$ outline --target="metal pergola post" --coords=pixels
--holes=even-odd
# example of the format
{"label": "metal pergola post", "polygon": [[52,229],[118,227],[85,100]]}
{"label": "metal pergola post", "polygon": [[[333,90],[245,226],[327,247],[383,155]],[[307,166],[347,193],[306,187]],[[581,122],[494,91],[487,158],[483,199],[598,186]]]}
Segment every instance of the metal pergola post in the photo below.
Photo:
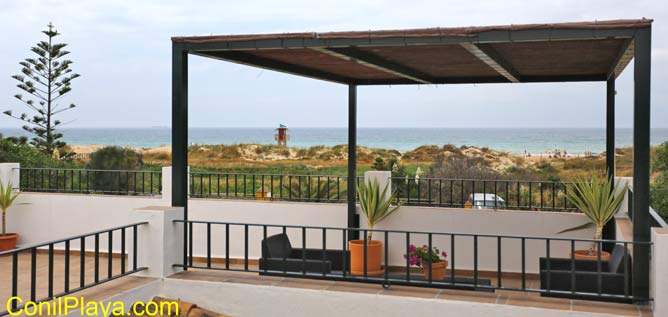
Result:
{"label": "metal pergola post", "polygon": [[[174,43],[172,50],[172,206],[179,207],[183,207],[184,211],[183,217],[184,221],[188,221],[188,213],[187,198],[188,190],[187,186],[188,180],[187,162],[188,156],[188,53],[184,46],[178,43]],[[187,253],[188,227],[186,222],[184,222],[183,251],[183,269],[187,270]]]}
{"label": "metal pergola post", "polygon": [[[356,210],[356,163],[357,129],[357,85],[349,85],[348,88],[348,166],[347,189],[347,212],[347,224],[348,228],[358,228],[359,226]],[[359,232],[352,230],[348,230],[348,240],[354,240],[359,238]]]}
{"label": "metal pergola post", "polygon": [[[611,73],[606,82],[606,165],[607,177],[608,177],[614,180],[615,174],[615,93],[615,74]],[[613,218],[603,227],[602,238],[608,240],[616,240],[616,220]],[[604,251],[611,252],[614,247],[614,243],[607,243],[603,245]]]}
{"label": "metal pergola post", "polygon": [[[635,57],[634,62],[634,95],[633,128],[633,241],[650,243],[650,216],[649,212],[650,188],[650,98],[651,72],[651,28],[644,28],[637,31],[634,42]],[[633,249],[633,273],[632,288],[634,297],[649,298],[649,278],[650,244],[636,244]]]}
{"label": "metal pergola post", "polygon": [[606,83],[606,168],[608,177],[615,178],[615,97],[616,93],[615,86],[615,75],[611,74]]}

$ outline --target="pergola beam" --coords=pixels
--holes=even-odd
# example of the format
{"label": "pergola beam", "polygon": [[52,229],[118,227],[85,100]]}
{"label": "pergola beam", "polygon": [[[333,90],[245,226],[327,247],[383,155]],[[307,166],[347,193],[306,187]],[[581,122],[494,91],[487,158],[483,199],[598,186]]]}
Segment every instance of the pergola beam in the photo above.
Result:
{"label": "pergola beam", "polygon": [[334,47],[330,48],[313,48],[313,50],[327,54],[331,56],[350,61],[393,75],[398,76],[413,81],[414,83],[431,84],[433,83],[433,79],[428,75],[387,59],[371,52],[365,51],[355,47],[345,47],[341,48]]}
{"label": "pergola beam", "polygon": [[[518,42],[552,41],[569,40],[589,40],[619,38],[630,39],[635,35],[635,29],[629,28],[576,29],[570,28],[555,28],[553,29],[507,30],[493,30],[481,32],[474,37],[452,36],[435,36],[413,37],[398,36],[394,37],[342,39],[310,38],[275,39],[264,39],[217,42],[213,41],[207,42],[190,42],[184,43],[189,51],[221,50],[245,50],[291,48],[343,47],[351,46],[366,47],[380,46],[444,44],[479,43]],[[179,37],[174,40],[179,42]]]}
{"label": "pergola beam", "polygon": [[624,43],[610,70],[608,74],[609,77],[617,78],[622,72],[630,62],[634,56],[635,47],[633,39],[627,39]]}
{"label": "pergola beam", "polygon": [[509,81],[515,83],[520,83],[519,76],[510,63],[507,62],[498,52],[488,45],[483,44],[465,43],[459,44],[470,52],[470,53],[489,66]]}
{"label": "pergola beam", "polygon": [[338,75],[306,67],[283,62],[276,60],[258,56],[242,51],[199,51],[192,54],[237,63],[253,67],[257,67],[280,72],[316,79],[328,81],[341,84],[349,84],[354,82],[353,79]]}
{"label": "pergola beam", "polygon": [[[603,74],[580,75],[566,75],[544,76],[521,76],[520,78],[522,83],[557,82],[584,82],[605,81],[607,78],[607,74],[601,73]],[[433,79],[432,84],[473,84],[496,83],[507,83],[510,81],[505,77],[500,75],[493,77],[439,77]],[[366,80],[357,80],[356,83],[363,86],[372,85],[412,85],[416,84],[415,81],[404,78],[400,78],[396,79],[390,80],[385,79],[381,80],[370,79]]]}

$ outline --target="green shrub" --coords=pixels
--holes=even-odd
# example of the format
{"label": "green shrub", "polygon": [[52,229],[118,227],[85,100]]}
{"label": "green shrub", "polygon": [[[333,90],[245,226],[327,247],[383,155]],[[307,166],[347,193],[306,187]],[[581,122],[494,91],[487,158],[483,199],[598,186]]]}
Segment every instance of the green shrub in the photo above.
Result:
{"label": "green shrub", "polygon": [[667,141],[658,146],[654,154],[654,158],[652,168],[653,172],[657,173],[650,188],[650,204],[664,219],[668,219],[668,141]]}
{"label": "green shrub", "polygon": [[654,181],[651,185],[650,191],[651,195],[650,203],[651,207],[661,215],[664,219],[668,219],[668,173],[663,173],[656,177]]}
{"label": "green shrub", "polygon": [[51,167],[56,167],[62,165],[62,162],[52,157],[17,139],[7,138],[2,138],[0,135],[0,162],[7,163],[20,163],[22,167],[34,167],[38,168]]}
{"label": "green shrub", "polygon": [[[92,153],[87,168],[97,170],[138,170],[142,168],[143,163],[139,154],[129,149],[113,146],[108,146],[96,151]],[[110,192],[124,190],[134,187],[134,179],[125,175],[120,174],[116,172],[98,172],[92,174],[93,186],[93,190],[100,191]]]}

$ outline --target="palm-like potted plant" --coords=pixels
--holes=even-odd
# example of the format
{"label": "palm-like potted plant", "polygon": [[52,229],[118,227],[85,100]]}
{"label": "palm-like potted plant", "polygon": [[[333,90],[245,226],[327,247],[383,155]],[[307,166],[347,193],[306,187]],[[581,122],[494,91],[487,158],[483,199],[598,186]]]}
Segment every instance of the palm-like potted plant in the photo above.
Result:
{"label": "palm-like potted plant", "polygon": [[[591,180],[581,179],[577,179],[572,185],[567,188],[566,195],[567,199],[583,213],[590,220],[586,224],[563,230],[560,233],[579,230],[587,228],[595,227],[594,239],[599,240],[602,238],[602,232],[603,228],[615,215],[620,209],[627,188],[626,184],[620,189],[618,184],[614,185],[614,180],[608,177],[601,177],[593,176]],[[581,259],[598,259],[597,242],[593,242],[591,246],[588,250],[575,250],[574,258]],[[601,260],[608,260],[610,256],[609,252],[601,251]]]}
{"label": "palm-like potted plant", "polygon": [[10,250],[15,248],[18,234],[14,233],[6,233],[6,214],[8,210],[12,205],[16,199],[19,195],[19,193],[12,190],[12,185],[10,182],[5,188],[4,183],[0,182],[0,209],[2,212],[2,231],[0,235],[0,252]]}
{"label": "palm-like potted plant", "polygon": [[367,220],[367,228],[371,229],[367,234],[364,240],[352,240],[348,242],[351,256],[351,274],[356,275],[364,275],[364,248],[365,242],[367,247],[367,275],[380,275],[384,272],[381,268],[381,262],[383,242],[378,240],[373,240],[373,230],[377,224],[385,219],[398,209],[399,206],[391,206],[392,201],[396,198],[397,192],[393,191],[388,195],[389,182],[381,191],[380,185],[377,180],[370,180],[365,183],[360,184],[357,188],[361,209]]}

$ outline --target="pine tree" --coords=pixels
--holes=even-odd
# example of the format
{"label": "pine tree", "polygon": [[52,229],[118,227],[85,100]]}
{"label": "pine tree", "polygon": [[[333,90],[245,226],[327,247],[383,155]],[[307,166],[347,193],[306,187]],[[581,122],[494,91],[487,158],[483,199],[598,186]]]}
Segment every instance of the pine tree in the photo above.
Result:
{"label": "pine tree", "polygon": [[21,74],[11,76],[18,81],[17,87],[29,95],[27,97],[20,94],[13,96],[35,113],[32,117],[25,113],[18,116],[13,115],[11,110],[3,112],[7,115],[27,123],[22,128],[34,135],[30,143],[40,150],[51,155],[55,150],[64,147],[65,143],[59,140],[64,136],[55,130],[65,124],[53,117],[69,109],[75,108],[74,104],[64,105],[57,102],[72,90],[71,81],[81,76],[71,71],[70,66],[73,62],[64,58],[70,52],[63,50],[68,44],[58,43],[53,44],[53,39],[60,34],[50,22],[47,30],[41,32],[48,36],[48,41],[41,41],[30,49],[38,57],[34,58],[27,58],[18,64],[22,65]]}

